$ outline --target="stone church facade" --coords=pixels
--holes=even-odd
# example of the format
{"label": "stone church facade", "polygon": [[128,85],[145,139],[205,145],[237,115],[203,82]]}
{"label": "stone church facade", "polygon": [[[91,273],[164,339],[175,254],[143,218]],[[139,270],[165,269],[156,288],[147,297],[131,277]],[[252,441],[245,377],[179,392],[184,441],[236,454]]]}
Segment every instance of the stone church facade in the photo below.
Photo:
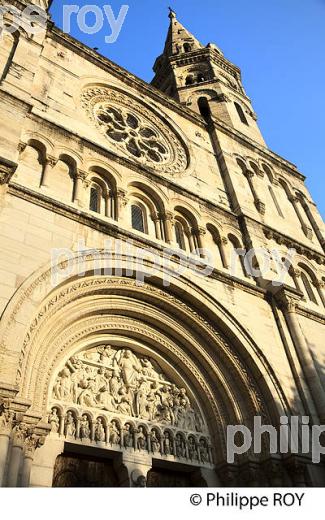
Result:
{"label": "stone church facade", "polygon": [[[251,448],[230,462],[227,456],[227,425],[244,425],[252,432],[255,417],[280,432],[280,417],[309,418],[309,428],[325,423],[325,350],[324,346],[325,298],[324,238],[322,220],[297,167],[268,149],[261,134],[253,107],[243,88],[240,72],[213,43],[204,46],[180,23],[172,10],[165,49],[154,65],[155,78],[148,84],[63,32],[49,20],[46,32],[30,36],[22,29],[2,35],[0,55],[0,486],[281,486],[317,486],[325,484],[324,460],[316,464],[302,448],[271,452],[267,434],[258,453]],[[283,283],[277,283],[283,262],[294,249]],[[21,9],[26,2],[14,0],[10,2]]]}

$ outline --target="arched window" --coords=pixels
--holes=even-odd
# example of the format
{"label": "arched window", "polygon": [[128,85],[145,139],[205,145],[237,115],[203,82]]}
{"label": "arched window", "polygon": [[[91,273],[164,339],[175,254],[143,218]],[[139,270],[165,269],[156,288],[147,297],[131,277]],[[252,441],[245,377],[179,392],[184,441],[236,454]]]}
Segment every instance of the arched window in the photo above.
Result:
{"label": "arched window", "polygon": [[317,305],[318,304],[311,284],[309,279],[306,273],[305,272],[301,272],[301,279],[305,289],[307,295],[309,300],[312,302]]}
{"label": "arched window", "polygon": [[186,43],[183,45],[184,51],[185,53],[186,51],[186,53],[191,51],[192,48],[190,43]]}
{"label": "arched window", "polygon": [[175,224],[175,235],[176,241],[180,249],[186,251],[186,247],[185,236],[183,226],[180,222],[177,221]]}
{"label": "arched window", "polygon": [[198,107],[200,111],[201,116],[207,121],[210,120],[211,116],[211,112],[208,100],[206,97],[200,97],[198,100]]}
{"label": "arched window", "polygon": [[134,204],[131,207],[132,228],[143,233],[147,232],[146,231],[145,227],[145,213],[143,208],[138,205]]}
{"label": "arched window", "polygon": [[194,84],[194,79],[193,75],[188,75],[186,78],[186,86],[188,86]]}
{"label": "arched window", "polygon": [[199,73],[197,77],[197,82],[200,82],[198,83],[206,81],[205,75],[203,73]]}
{"label": "arched window", "polygon": [[237,112],[242,123],[248,126],[249,126],[247,119],[243,110],[243,109],[239,103],[235,102],[234,103],[234,104],[236,108]]}
{"label": "arched window", "polygon": [[95,185],[91,186],[90,192],[90,196],[89,209],[97,213],[100,213],[101,208],[100,207],[100,203],[102,196],[101,190],[100,186],[93,184]]}

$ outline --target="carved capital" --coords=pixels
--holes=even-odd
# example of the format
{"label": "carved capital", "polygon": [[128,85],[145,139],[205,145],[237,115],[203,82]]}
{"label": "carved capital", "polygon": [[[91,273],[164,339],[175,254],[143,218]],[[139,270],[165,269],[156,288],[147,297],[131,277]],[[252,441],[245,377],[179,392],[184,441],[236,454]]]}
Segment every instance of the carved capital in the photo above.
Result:
{"label": "carved capital", "polygon": [[249,179],[252,179],[254,177],[255,173],[253,170],[247,169],[244,171],[244,175]]}
{"label": "carved capital", "polygon": [[27,143],[21,141],[20,143],[19,141],[18,148],[19,154],[20,154],[26,149],[27,145]]}
{"label": "carved capital", "polygon": [[205,236],[207,232],[206,228],[199,226],[197,227],[192,228],[192,234],[196,236]]}
{"label": "carved capital", "polygon": [[57,163],[58,161],[58,159],[53,156],[49,155],[47,155],[46,160],[46,165],[48,165],[53,168]]}
{"label": "carved capital", "polygon": [[127,193],[126,190],[119,188],[121,189],[117,189],[116,195],[121,206],[125,207],[128,203]]}
{"label": "carved capital", "polygon": [[284,287],[280,287],[282,288],[275,294],[275,298],[281,309],[286,312],[295,312],[298,305],[301,300],[302,300],[303,296],[300,292],[294,289]]}
{"label": "carved capital", "polygon": [[28,434],[28,425],[22,422],[17,422],[13,428],[12,432],[13,434],[13,446],[19,447],[23,448],[25,440]]}
{"label": "carved capital", "polygon": [[46,436],[35,433],[31,430],[29,431],[28,431],[26,436],[24,440],[24,449],[25,457],[28,458],[33,458],[35,453],[36,449],[44,445],[45,441],[45,437]]}
{"label": "carved capital", "polygon": [[0,185],[4,185],[9,183],[18,166],[17,164],[4,158],[0,157]]}
{"label": "carved capital", "polygon": [[86,181],[87,177],[87,172],[83,171],[84,170],[77,169],[76,174],[76,178],[82,180],[82,181]]}
{"label": "carved capital", "polygon": [[255,205],[258,211],[261,215],[264,215],[266,210],[266,208],[265,203],[264,203],[259,199],[258,198],[255,202]]}
{"label": "carved capital", "polygon": [[10,435],[13,425],[15,415],[14,412],[10,411],[10,401],[7,399],[1,399],[0,406],[0,435]]}
{"label": "carved capital", "polygon": [[173,212],[169,211],[166,211],[164,215],[164,220],[169,221],[172,223],[174,222],[174,216]]}

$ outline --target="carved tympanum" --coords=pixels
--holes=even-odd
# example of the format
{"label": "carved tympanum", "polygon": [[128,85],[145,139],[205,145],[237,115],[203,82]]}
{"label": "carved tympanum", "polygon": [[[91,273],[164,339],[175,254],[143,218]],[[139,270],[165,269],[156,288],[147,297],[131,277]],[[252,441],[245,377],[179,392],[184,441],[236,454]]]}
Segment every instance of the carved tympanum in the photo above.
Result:
{"label": "carved tympanum", "polygon": [[159,117],[129,96],[110,88],[98,87],[85,90],[82,95],[82,104],[88,114],[99,130],[114,147],[124,152],[135,160],[152,168],[164,171],[164,173],[177,173],[185,170],[187,166],[187,155],[184,147],[179,137]]}
{"label": "carved tympanum", "polygon": [[[185,388],[179,388],[168,379],[154,360],[139,355],[129,349],[122,348],[118,349],[107,345],[100,345],[80,353],[70,358],[58,375],[53,386],[52,395],[52,401],[59,402],[72,403],[85,409],[98,409],[128,418],[138,418],[150,423],[169,425],[184,431],[202,432],[205,428],[200,412],[193,406]],[[67,434],[74,435],[76,426],[71,412],[66,419],[65,429]],[[59,430],[57,409],[53,408],[49,418],[54,433]],[[81,424],[84,437],[88,436],[88,419],[84,416]],[[95,428],[96,437],[104,437],[102,425],[98,423]],[[139,445],[143,445],[146,441],[143,437],[141,428],[138,434]],[[116,442],[119,433],[112,431],[111,435]],[[164,439],[166,450],[170,449],[168,445],[168,438]]]}

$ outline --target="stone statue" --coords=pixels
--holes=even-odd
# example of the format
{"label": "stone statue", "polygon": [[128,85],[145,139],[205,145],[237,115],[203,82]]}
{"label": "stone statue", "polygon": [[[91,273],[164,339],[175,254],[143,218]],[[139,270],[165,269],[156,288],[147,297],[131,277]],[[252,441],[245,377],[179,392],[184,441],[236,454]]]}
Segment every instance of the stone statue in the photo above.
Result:
{"label": "stone statue", "polygon": [[147,440],[145,432],[143,426],[139,426],[138,430],[136,434],[136,443],[137,449],[142,450],[146,450],[147,448]]}
{"label": "stone statue", "polygon": [[181,434],[177,434],[176,437],[175,441],[176,451],[176,456],[180,458],[186,458],[186,446],[185,441]]}
{"label": "stone statue", "polygon": [[81,419],[80,426],[80,438],[83,439],[90,439],[90,436],[91,432],[89,419],[87,415],[85,414],[84,414]]}
{"label": "stone statue", "polygon": [[165,455],[169,455],[173,454],[173,446],[172,441],[170,437],[170,433],[169,432],[165,432],[163,442],[163,450]]}
{"label": "stone statue", "polygon": [[200,458],[202,462],[202,463],[206,464],[210,462],[209,452],[208,449],[207,442],[203,439],[201,439],[199,443],[199,448]]}
{"label": "stone statue", "polygon": [[194,438],[193,437],[189,437],[188,442],[188,451],[189,459],[192,461],[198,461],[198,455],[197,446]]}
{"label": "stone statue", "polygon": [[68,411],[66,415],[65,422],[65,435],[68,436],[75,437],[76,431],[76,423],[72,412],[70,411]]}
{"label": "stone statue", "polygon": [[125,385],[129,387],[136,386],[138,380],[139,374],[141,371],[141,365],[134,354],[133,354],[131,350],[124,350],[118,364],[121,370],[122,378]]}
{"label": "stone statue", "polygon": [[161,450],[160,441],[157,436],[157,434],[155,430],[152,430],[150,435],[151,445],[151,449],[153,453],[160,453]]}
{"label": "stone statue", "polygon": [[98,419],[97,417],[94,434],[95,441],[100,442],[104,442],[105,440],[106,435],[105,434],[105,430],[103,422],[103,420],[100,416]]}
{"label": "stone statue", "polygon": [[130,448],[134,447],[134,437],[132,429],[130,424],[126,423],[124,427],[123,437],[124,447],[126,448]]}
{"label": "stone statue", "polygon": [[124,415],[134,416],[133,399],[132,395],[130,391],[126,386],[125,386],[120,389],[119,394],[119,403],[117,407],[119,412]]}
{"label": "stone statue", "polygon": [[95,380],[91,379],[88,382],[87,387],[83,390],[81,392],[78,399],[78,404],[82,406],[96,407],[98,404],[96,397],[96,384]]}
{"label": "stone statue", "polygon": [[50,414],[49,413],[48,422],[51,427],[51,432],[54,433],[58,433],[60,428],[60,419],[58,415],[58,409],[55,407],[53,407]]}
{"label": "stone statue", "polygon": [[111,423],[110,427],[110,431],[109,442],[112,444],[116,444],[116,445],[120,444],[121,437],[120,436],[120,431],[118,427],[117,422],[113,420]]}

